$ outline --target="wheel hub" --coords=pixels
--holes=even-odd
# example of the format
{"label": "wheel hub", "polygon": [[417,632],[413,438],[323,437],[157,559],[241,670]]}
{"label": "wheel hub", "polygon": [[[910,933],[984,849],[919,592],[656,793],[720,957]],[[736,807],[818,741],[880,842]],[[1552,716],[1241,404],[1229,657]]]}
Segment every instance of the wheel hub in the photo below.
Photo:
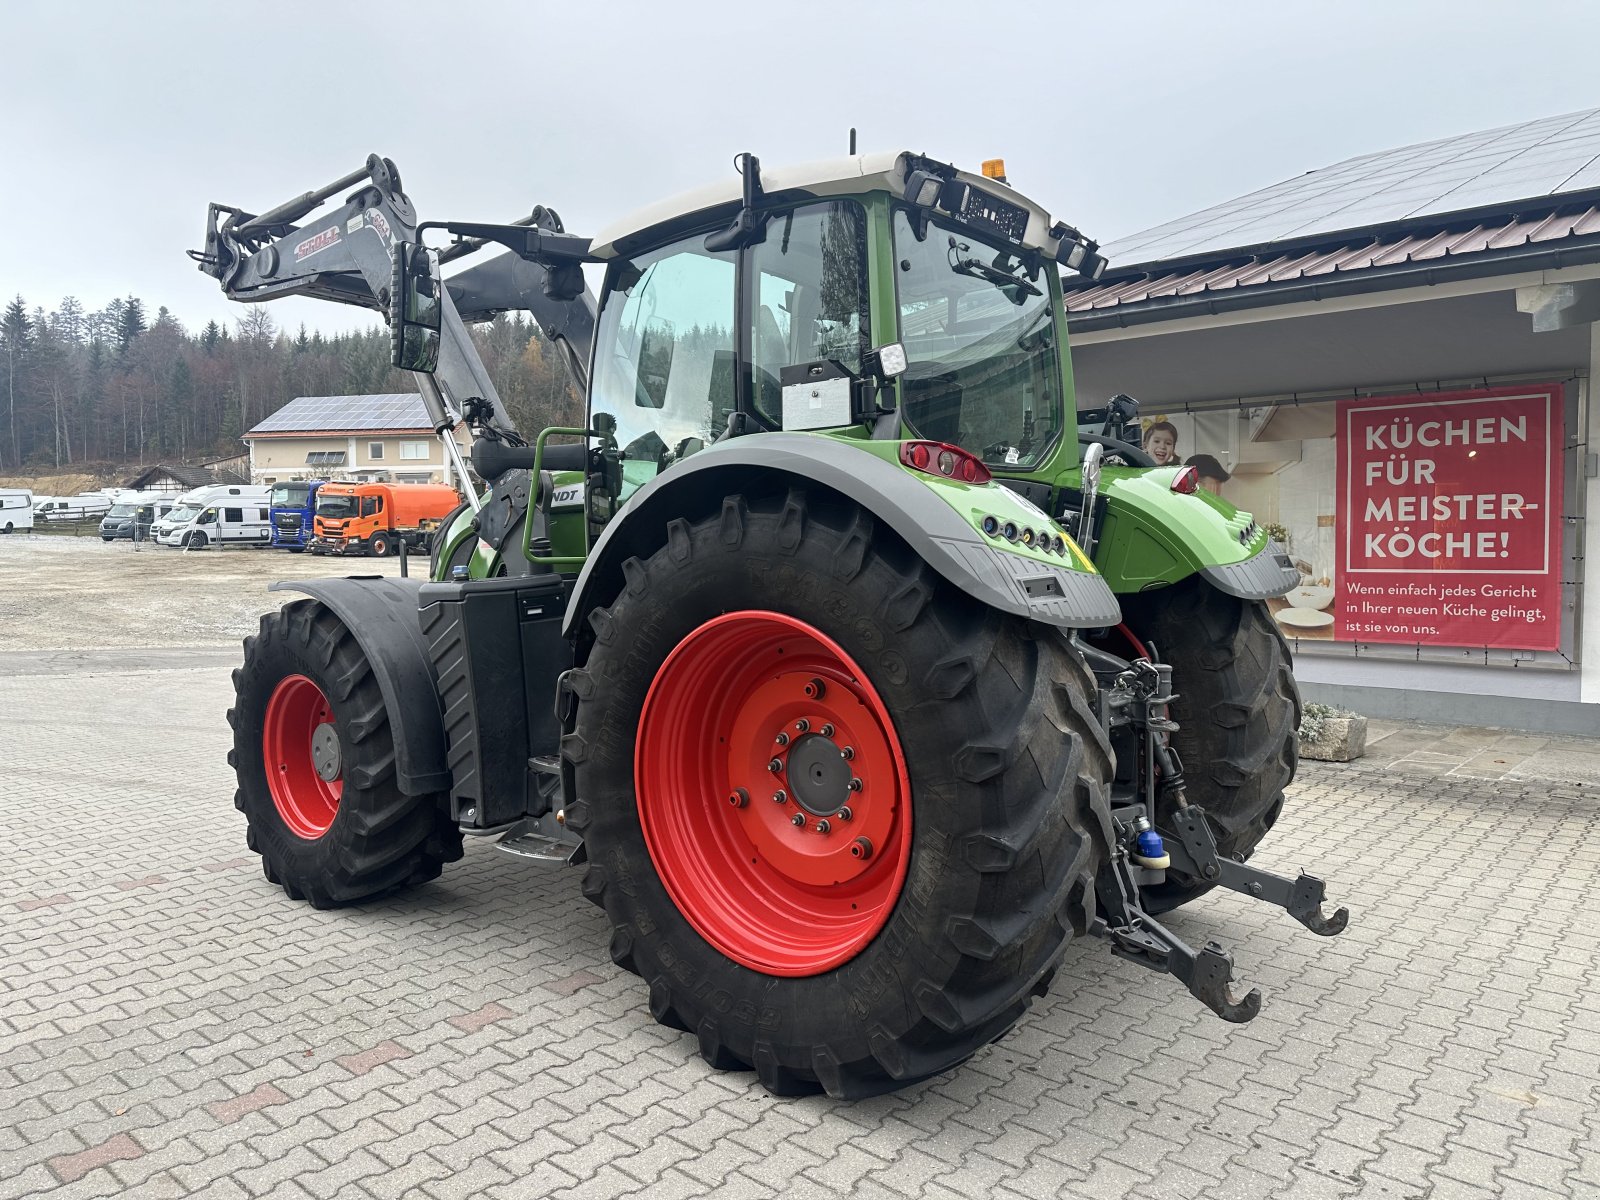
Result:
{"label": "wheel hub", "polygon": [[326,782],[332,782],[340,776],[342,767],[341,760],[341,749],[336,726],[330,723],[324,723],[316,726],[311,738],[311,750],[314,767],[319,778]]}
{"label": "wheel hub", "polygon": [[786,767],[783,775],[796,802],[809,813],[818,817],[833,817],[846,805],[851,796],[849,785],[851,774],[848,762],[834,739],[817,734],[807,734],[792,742],[788,750]]}

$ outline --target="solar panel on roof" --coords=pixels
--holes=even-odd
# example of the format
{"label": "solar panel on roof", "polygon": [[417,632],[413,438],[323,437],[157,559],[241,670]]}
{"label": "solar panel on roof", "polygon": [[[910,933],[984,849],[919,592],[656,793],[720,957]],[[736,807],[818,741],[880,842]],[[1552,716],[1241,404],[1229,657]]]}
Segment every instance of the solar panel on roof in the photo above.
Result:
{"label": "solar panel on roof", "polygon": [[1600,185],[1600,112],[1597,108],[1360,156],[1282,182],[1201,211],[1107,243],[1113,270],[1194,254],[1216,252],[1296,237],[1563,193]]}
{"label": "solar panel on roof", "polygon": [[432,429],[421,396],[416,394],[382,394],[370,395],[318,397],[299,397],[251,428],[250,433],[289,432],[320,430]]}

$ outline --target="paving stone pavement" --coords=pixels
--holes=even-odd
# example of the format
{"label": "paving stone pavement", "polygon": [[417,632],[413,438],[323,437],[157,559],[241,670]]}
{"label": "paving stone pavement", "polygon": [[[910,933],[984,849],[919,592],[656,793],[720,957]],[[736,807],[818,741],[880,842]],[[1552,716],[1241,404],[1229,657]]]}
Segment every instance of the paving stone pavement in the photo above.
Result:
{"label": "paving stone pavement", "polygon": [[1178,987],[1087,944],[1072,948],[1052,992],[1003,1040],[951,1075],[872,1102],[772,1099],[748,1075],[712,1073],[686,1037],[653,1024],[641,984],[609,963],[601,915],[580,897],[578,871],[539,866],[477,845],[437,883],[364,909],[318,913],[267,885],[245,845],[226,767],[228,676],[215,654],[144,656],[134,651],[0,665],[0,1200],[24,1196],[544,1197],[808,1196],[911,1197],[1369,1197],[1404,1200],[1600,1197],[1600,850],[1590,789],[1558,783],[1425,776],[1308,763],[1259,859],[1277,870],[1316,869],[1354,916],[1343,938],[1318,939],[1275,911],[1228,896],[1209,898],[1172,920],[1190,942],[1221,939],[1268,996],[1256,1022],[1230,1027],[1203,1011]]}

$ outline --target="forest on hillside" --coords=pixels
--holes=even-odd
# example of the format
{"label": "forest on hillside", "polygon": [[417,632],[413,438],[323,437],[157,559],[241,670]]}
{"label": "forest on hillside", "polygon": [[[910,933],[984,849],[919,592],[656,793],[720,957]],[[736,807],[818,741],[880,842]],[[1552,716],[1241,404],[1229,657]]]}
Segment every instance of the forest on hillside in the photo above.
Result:
{"label": "forest on hillside", "polygon": [[[213,320],[192,331],[163,305],[151,315],[139,297],[118,298],[95,312],[70,296],[49,312],[17,295],[0,313],[0,471],[63,469],[77,464],[200,460],[240,452],[240,434],[297,396],[414,392],[414,380],[390,366],[390,338],[386,328],[328,335],[302,327],[292,332],[277,327],[267,305],[248,306],[230,328]],[[473,334],[488,371],[520,429],[535,430],[550,424],[574,424],[582,409],[556,353],[528,320],[517,313],[474,328]]]}

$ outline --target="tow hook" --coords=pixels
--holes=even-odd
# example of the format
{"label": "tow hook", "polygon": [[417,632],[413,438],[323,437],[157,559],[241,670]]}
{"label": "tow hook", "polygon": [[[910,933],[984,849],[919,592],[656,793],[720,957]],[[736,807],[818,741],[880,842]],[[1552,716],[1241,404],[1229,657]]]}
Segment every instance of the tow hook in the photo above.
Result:
{"label": "tow hook", "polygon": [[1261,1010],[1261,991],[1253,987],[1240,998],[1233,993],[1234,966],[1231,954],[1214,940],[1195,950],[1141,908],[1139,887],[1164,880],[1168,867],[1282,907],[1301,924],[1324,937],[1338,934],[1348,926],[1348,910],[1341,907],[1330,916],[1323,915],[1324,883],[1306,873],[1293,880],[1219,856],[1202,808],[1193,804],[1180,807],[1174,815],[1175,828],[1164,835],[1153,828],[1143,806],[1135,804],[1113,811],[1114,850],[1095,881],[1099,912],[1089,931],[1108,940],[1114,954],[1154,970],[1174,975],[1199,1000],[1227,1022],[1242,1023],[1252,1020]]}

